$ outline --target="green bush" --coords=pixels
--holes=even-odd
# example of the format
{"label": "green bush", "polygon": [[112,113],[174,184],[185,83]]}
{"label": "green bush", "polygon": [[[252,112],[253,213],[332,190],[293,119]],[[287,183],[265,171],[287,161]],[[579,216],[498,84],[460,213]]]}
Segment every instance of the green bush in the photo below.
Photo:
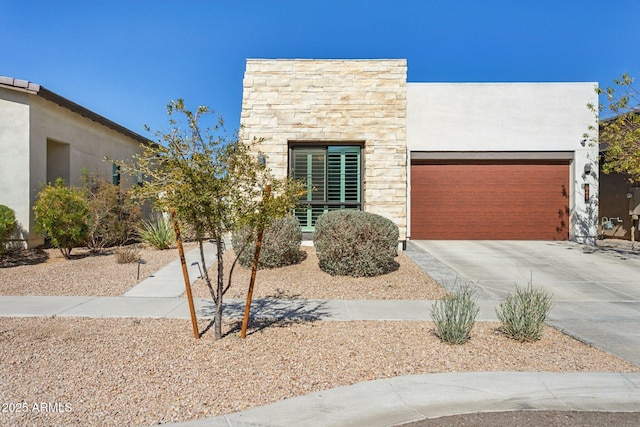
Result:
{"label": "green bush", "polygon": [[86,177],[85,188],[88,204],[88,224],[89,228],[87,246],[94,252],[99,252],[106,247],[110,247],[127,243],[135,233],[135,227],[141,216],[141,211],[134,203],[128,192],[123,190],[120,186],[95,177]]}
{"label": "green bush", "polygon": [[176,236],[173,226],[170,221],[161,214],[156,214],[150,219],[143,222],[137,229],[140,239],[155,248],[161,250],[170,248],[176,241]]}
{"label": "green bush", "polygon": [[470,339],[472,329],[479,311],[479,308],[474,298],[474,293],[470,286],[466,285],[457,288],[453,293],[446,296],[443,300],[439,300],[434,303],[432,307],[431,313],[436,329],[436,334],[442,341],[453,344],[462,344],[466,342]]}
{"label": "green bush", "polygon": [[75,187],[67,187],[62,179],[58,178],[54,185],[47,185],[39,192],[37,201],[34,206],[34,212],[36,228],[39,232],[45,233],[51,240],[52,247],[58,247],[65,258],[69,258],[73,248],[85,245],[88,237],[88,228],[87,221],[88,211],[87,202],[82,189]]}
{"label": "green bush", "polygon": [[5,250],[5,244],[14,231],[16,225],[15,212],[10,208],[4,205],[0,205],[0,254]]}
{"label": "green bush", "polygon": [[321,215],[316,222],[315,228],[314,243],[319,261],[319,265],[322,270],[332,275],[347,275],[357,277],[364,277],[375,276],[388,273],[397,269],[399,265],[393,260],[397,255],[399,232],[397,225],[388,219],[376,214],[354,210],[336,210]]}
{"label": "green bush", "polygon": [[551,307],[551,296],[542,290],[534,289],[530,282],[526,289],[521,289],[516,284],[516,290],[514,294],[509,294],[505,301],[501,303],[499,309],[496,309],[496,314],[502,325],[502,329],[506,335],[520,342],[529,342],[539,340],[542,334],[544,322]]}
{"label": "green bush", "polygon": [[[302,237],[302,232],[298,220],[292,216],[277,219],[268,227],[264,231],[258,267],[261,268],[276,268],[296,264],[302,261],[302,255],[300,248]],[[232,234],[232,244],[235,250],[239,252],[244,245],[248,243],[245,249],[240,253],[239,262],[242,266],[248,267],[252,267],[254,258],[255,250],[256,233],[246,227]]]}

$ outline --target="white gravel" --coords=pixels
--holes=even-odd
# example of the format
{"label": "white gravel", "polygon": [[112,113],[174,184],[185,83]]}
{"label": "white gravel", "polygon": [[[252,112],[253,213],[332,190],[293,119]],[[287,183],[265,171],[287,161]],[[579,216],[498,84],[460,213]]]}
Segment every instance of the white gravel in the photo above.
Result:
{"label": "white gravel", "polygon": [[[58,249],[37,249],[26,251],[21,255],[0,257],[0,295],[102,296],[119,296],[179,256],[176,249],[158,250],[138,245],[140,257],[146,262],[140,265],[140,275],[138,279],[138,263],[118,264],[113,250],[110,249],[99,255],[92,254],[85,248],[74,249],[70,260],[64,259]],[[190,242],[185,244],[185,250],[196,248],[196,243]]]}
{"label": "white gravel", "polygon": [[[325,322],[269,325],[261,330],[252,329],[246,340],[239,339],[235,324],[227,324],[224,329],[233,331],[219,342],[209,333],[199,340],[192,339],[189,321],[160,319],[94,319],[38,318],[22,319],[0,318],[0,385],[0,403],[26,405],[26,413],[0,413],[0,425],[66,425],[101,426],[146,425],[195,419],[237,411],[308,393],[367,380],[410,374],[469,371],[640,371],[637,367],[577,342],[551,328],[546,328],[543,339],[538,343],[518,344],[496,332],[497,324],[477,324],[470,342],[461,346],[444,345],[433,335],[433,325],[428,322]],[[68,407],[70,412],[41,413],[32,409],[41,402],[57,402]]]}
{"label": "white gravel", "polygon": [[[399,264],[399,269],[388,274],[370,278],[334,277],[319,269],[317,256],[313,247],[303,247],[306,257],[300,264],[281,268],[258,270],[253,298],[338,299],[389,300],[431,300],[444,298],[445,291],[428,275],[402,253],[395,259]],[[232,275],[232,285],[225,297],[245,299],[250,280],[251,270],[237,264]],[[194,297],[210,298],[210,294],[203,280],[198,280],[193,287]],[[224,267],[227,276],[235,256],[233,250],[227,250],[224,255]],[[209,273],[213,279],[217,276],[217,263],[209,267]]]}

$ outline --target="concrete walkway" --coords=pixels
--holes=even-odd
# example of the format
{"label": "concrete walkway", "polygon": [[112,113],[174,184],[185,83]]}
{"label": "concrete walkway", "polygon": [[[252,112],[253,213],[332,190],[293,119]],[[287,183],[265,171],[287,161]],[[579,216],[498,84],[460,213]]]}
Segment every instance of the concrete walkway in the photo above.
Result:
{"label": "concrete walkway", "polygon": [[[182,267],[179,257],[126,292],[122,296],[131,297],[178,297],[185,293],[185,287],[184,280],[176,280],[183,278]],[[191,283],[195,282],[199,277],[201,273],[201,260],[199,249],[195,249],[185,253],[185,259],[188,270],[189,278]],[[211,266],[215,260],[217,252],[215,245],[208,242],[203,245],[203,249],[207,266]]]}
{"label": "concrete walkway", "polygon": [[[0,296],[0,317],[36,317],[45,316],[101,318],[106,317],[172,318],[189,319],[188,302],[186,298],[164,297],[96,297],[74,296]],[[318,300],[296,300],[254,299],[252,303],[252,316],[256,319],[309,320],[336,320],[341,321],[364,320],[430,320],[431,301],[398,301]],[[245,300],[226,299],[224,305],[224,317],[232,319],[243,317]],[[213,318],[215,308],[211,299],[194,299],[196,311],[199,318]],[[490,316],[487,320],[496,319]]]}
{"label": "concrete walkway", "polygon": [[[173,425],[190,426],[327,426],[388,426],[440,416],[482,411],[498,411],[527,409],[550,410],[593,410],[640,412],[640,374],[600,373],[523,373],[494,372],[490,373],[457,373],[407,376],[369,382],[324,391],[233,414]],[[562,283],[584,294],[579,298],[563,289],[553,308],[550,323],[580,339],[640,365],[640,339],[637,334],[640,313],[635,282],[640,266],[625,264],[625,270],[617,266],[603,276],[609,278],[604,290],[591,286],[582,287],[570,281]],[[176,260],[120,297],[98,297],[0,296],[0,316],[19,317],[46,316],[92,317],[189,318],[187,300],[179,297],[184,289],[180,263]],[[510,255],[497,255],[493,252],[462,251],[460,259],[475,258],[477,270],[457,264],[454,257],[446,257],[447,244],[434,249],[430,242],[411,242],[406,254],[444,286],[451,287],[457,282],[468,282],[477,287],[480,307],[479,321],[496,321],[494,310],[513,285],[514,278],[495,280],[476,275],[478,271],[529,271],[521,260],[532,257],[540,265],[552,264],[545,271],[556,269],[552,260],[559,257],[546,247],[537,254],[510,250]],[[326,320],[390,320],[421,321],[430,320],[431,301],[271,300],[253,301],[252,316],[259,319]],[[245,301],[226,300],[225,317],[241,319]],[[196,299],[198,317],[213,318],[214,307],[210,300]],[[593,260],[595,265],[611,264],[616,257],[626,260],[635,258],[617,253]],[[189,265],[199,256],[195,249],[187,255],[191,281],[195,281],[199,273],[196,266]],[[591,248],[568,244],[554,249],[588,255]],[[632,276],[631,282],[615,279],[621,271]],[[207,257],[213,260],[215,252],[211,245],[207,249]],[[579,257],[565,260],[565,264],[585,261]],[[604,298],[602,292],[621,297],[615,300]],[[512,258],[518,267],[514,270],[510,265]],[[568,265],[558,270],[564,272],[570,269]]]}

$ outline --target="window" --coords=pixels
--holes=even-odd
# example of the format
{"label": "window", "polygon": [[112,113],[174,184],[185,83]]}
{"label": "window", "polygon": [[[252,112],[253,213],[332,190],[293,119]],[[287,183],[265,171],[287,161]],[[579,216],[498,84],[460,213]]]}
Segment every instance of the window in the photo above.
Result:
{"label": "window", "polygon": [[119,185],[120,183],[121,177],[120,166],[114,163],[112,165],[112,181],[113,185]]}
{"label": "window", "polygon": [[306,185],[306,192],[301,198],[300,205],[294,212],[304,232],[312,232],[318,217],[327,211],[342,209],[355,209],[360,210],[362,206],[361,193],[361,146],[338,146],[330,145],[325,147],[294,146],[290,147],[290,169],[292,177],[304,181]]}

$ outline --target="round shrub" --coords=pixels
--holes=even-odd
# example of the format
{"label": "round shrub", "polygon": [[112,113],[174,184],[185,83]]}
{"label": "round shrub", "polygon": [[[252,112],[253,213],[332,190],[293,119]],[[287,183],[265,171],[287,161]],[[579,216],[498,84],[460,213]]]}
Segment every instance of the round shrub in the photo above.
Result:
{"label": "round shrub", "polygon": [[5,244],[7,240],[12,234],[14,230],[16,225],[15,212],[10,208],[4,205],[0,205],[0,254],[4,251]]}
{"label": "round shrub", "polygon": [[65,258],[69,258],[73,248],[85,245],[88,237],[88,228],[87,219],[89,211],[83,190],[76,187],[67,187],[62,179],[58,178],[54,185],[46,185],[39,193],[33,209],[35,218],[36,229],[50,237],[52,246],[59,248]]}
{"label": "round shrub", "polygon": [[[296,264],[302,261],[303,255],[300,250],[302,238],[302,232],[298,220],[292,216],[275,219],[270,226],[266,228],[264,232],[258,266],[260,268],[276,268]],[[248,244],[245,249],[241,254],[239,260],[240,264],[245,267],[252,267],[254,258],[257,233],[246,227],[232,234],[232,245],[236,251],[240,251],[248,240]]]}
{"label": "round shrub", "polygon": [[388,273],[397,269],[399,265],[393,260],[397,255],[399,232],[397,225],[388,219],[376,214],[353,210],[339,210],[329,212],[320,216],[316,222],[314,240],[320,268],[331,275],[347,275],[357,277],[375,276]]}

